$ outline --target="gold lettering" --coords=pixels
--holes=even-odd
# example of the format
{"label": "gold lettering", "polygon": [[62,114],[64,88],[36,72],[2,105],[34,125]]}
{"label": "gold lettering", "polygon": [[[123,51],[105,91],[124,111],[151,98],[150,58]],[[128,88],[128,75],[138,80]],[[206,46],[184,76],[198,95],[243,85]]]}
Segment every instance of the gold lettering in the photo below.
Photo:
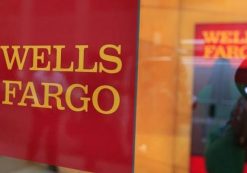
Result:
{"label": "gold lettering", "polygon": [[220,33],[215,31],[203,31],[202,34],[206,43],[211,43],[215,44],[219,42],[220,38]]}
{"label": "gold lettering", "polygon": [[213,58],[213,53],[215,49],[215,46],[211,45],[208,45],[204,47],[204,57],[207,58]]}
{"label": "gold lettering", "polygon": [[39,67],[39,63],[40,63],[44,64],[45,62],[45,55],[44,57],[45,53],[44,50],[40,53],[39,50],[40,52],[43,48],[44,49],[48,52],[48,54],[51,54],[51,46],[40,45],[38,46],[24,46],[24,48],[33,49],[33,65],[30,69],[30,70],[35,71],[50,71],[50,62],[48,61],[45,67]]}
{"label": "gold lettering", "polygon": [[74,70],[77,72],[89,72],[93,73],[97,72],[98,64],[99,63],[95,62],[93,67],[90,69],[85,67],[85,49],[86,49],[90,46],[86,45],[78,45],[74,46],[78,49],[79,49],[79,61],[78,68]]}
{"label": "gold lettering", "polygon": [[[50,98],[54,98],[56,101],[56,105],[58,110],[65,110],[65,107],[62,106],[62,103],[61,98],[60,98],[63,92],[63,89],[61,84],[55,83],[42,83],[42,84],[44,87],[44,103],[43,107],[46,108],[52,108],[52,106],[50,104]],[[57,92],[53,93],[50,92],[50,88],[52,87],[57,89]]]}
{"label": "gold lettering", "polygon": [[99,67],[99,72],[105,72],[111,74],[115,74],[121,71],[122,67],[122,62],[120,58],[116,56],[110,55],[109,55],[105,53],[106,49],[114,49],[118,54],[119,56],[121,53],[121,45],[115,46],[117,45],[105,45],[101,47],[100,52],[100,57],[104,60],[106,61],[115,63],[116,65],[115,69],[108,69],[105,67],[104,66],[102,62],[100,62]]}
{"label": "gold lettering", "polygon": [[42,107],[42,106],[39,102],[38,98],[33,82],[28,82],[27,84],[21,100],[18,104],[20,106],[27,106],[27,103],[25,101],[28,99],[32,100],[33,102],[34,103],[30,105],[33,107]]}
{"label": "gold lettering", "polygon": [[76,112],[80,112],[83,111],[88,112],[88,103],[90,100],[90,98],[86,98],[80,97],[80,100],[83,101],[83,105],[80,107],[76,107],[72,104],[71,97],[73,90],[77,88],[82,89],[85,94],[89,93],[88,92],[88,87],[87,85],[85,86],[78,84],[73,84],[67,89],[65,97],[66,98],[66,102],[67,104],[70,109]]}
{"label": "gold lettering", "polygon": [[25,50],[24,54],[22,58],[20,58],[20,51],[19,53],[20,46],[12,46],[12,48],[14,51],[12,57],[13,58],[10,58],[8,50],[9,50],[9,46],[0,46],[1,50],[2,49],[4,57],[7,67],[8,70],[12,70],[14,63],[16,62],[18,69],[21,70],[23,69],[27,56],[29,48],[28,50],[28,48],[24,48]]}
{"label": "gold lettering", "polygon": [[11,90],[10,87],[12,85],[17,85],[19,90],[20,88],[21,90],[22,85],[21,81],[15,81],[3,80],[3,82],[5,85],[5,97],[3,102],[2,100],[2,104],[9,105],[13,105],[13,102],[10,101],[10,96],[11,94],[14,99],[16,96],[16,88],[13,87]]}
{"label": "gold lettering", "polygon": [[[104,115],[108,115],[113,113],[116,112],[120,104],[120,96],[118,92],[114,87],[106,85],[105,85],[98,87],[94,92],[92,97],[92,101],[95,108],[98,112],[104,114]],[[104,110],[100,108],[99,103],[99,98],[98,100],[99,94],[104,90],[109,90],[113,95],[113,105],[111,109],[107,111],[108,110]]]}
{"label": "gold lettering", "polygon": [[74,63],[72,61],[69,66],[70,67],[64,68],[62,66],[62,49],[66,48],[64,47],[66,46],[62,46],[56,45],[52,48],[56,49],[56,66],[57,67],[53,68],[53,71],[68,72],[73,72],[74,67]]}

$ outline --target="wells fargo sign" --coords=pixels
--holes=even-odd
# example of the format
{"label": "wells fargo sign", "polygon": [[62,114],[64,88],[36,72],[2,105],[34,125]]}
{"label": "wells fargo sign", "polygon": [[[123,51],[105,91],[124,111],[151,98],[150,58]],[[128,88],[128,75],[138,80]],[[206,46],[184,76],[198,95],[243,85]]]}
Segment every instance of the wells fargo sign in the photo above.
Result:
{"label": "wells fargo sign", "polygon": [[226,58],[227,59],[242,59],[247,57],[247,24],[200,24],[196,26],[196,43],[200,44],[196,44],[195,51],[195,55],[201,57],[208,59]]}
{"label": "wells fargo sign", "polygon": [[[61,83],[51,82],[46,82],[36,83],[36,85],[40,85],[42,91],[38,94],[34,81],[29,81],[24,84],[21,80],[3,80],[4,88],[4,99],[1,103],[5,105],[27,106],[44,109],[51,109],[66,110],[65,106],[72,111],[79,112],[88,112],[90,101],[94,109],[99,113],[106,115],[112,114],[116,112],[120,105],[120,95],[118,90],[114,86],[106,84],[98,86],[93,92],[91,96],[86,96],[89,92],[90,88],[88,84],[76,83],[69,84],[69,86],[64,87]],[[77,62],[71,61],[67,67],[62,67],[62,51],[67,47],[64,45],[58,45],[50,46],[52,45],[18,46],[0,46],[1,53],[6,65],[6,70],[12,71],[14,69],[20,71],[24,70],[32,72],[45,71],[66,73],[64,72],[83,73],[105,73],[111,75],[121,72],[122,68],[122,62],[121,58],[122,50],[122,45],[112,45],[103,45],[99,51],[99,62],[95,62],[93,66],[90,68],[85,67],[85,51],[90,47],[87,45],[75,45],[75,47],[78,51],[78,58]],[[101,107],[99,101],[99,95],[106,90],[109,91],[113,95],[113,99],[111,108],[106,110]],[[73,97],[72,93],[78,90],[86,95],[78,99],[82,102],[80,106],[73,105]],[[30,54],[31,62],[30,67],[29,65],[24,69],[27,59],[28,54]],[[116,52],[117,56],[105,53],[108,49]],[[104,66],[104,63],[111,63],[115,66],[111,68]],[[49,58],[53,51],[54,57],[53,56],[54,65]],[[55,105],[51,105],[51,99],[55,99]],[[17,93],[22,96],[19,98],[14,97]],[[43,97],[37,97],[40,93]],[[63,94],[64,92],[64,101],[62,101]],[[20,52],[24,52],[21,57]],[[27,104],[30,100],[32,104]]]}
{"label": "wells fargo sign", "polygon": [[138,0],[108,0],[104,1],[84,0],[79,1],[75,0],[61,2],[57,0],[31,1],[3,0],[0,4],[0,87],[0,128],[0,154],[2,155],[41,162],[95,172],[120,173],[132,172],[133,167],[134,125],[136,65],[138,12]]}

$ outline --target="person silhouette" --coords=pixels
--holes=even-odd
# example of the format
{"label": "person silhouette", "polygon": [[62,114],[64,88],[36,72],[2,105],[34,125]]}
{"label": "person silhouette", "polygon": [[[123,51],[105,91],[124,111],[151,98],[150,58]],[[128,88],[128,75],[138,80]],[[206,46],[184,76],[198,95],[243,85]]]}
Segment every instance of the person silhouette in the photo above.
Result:
{"label": "person silhouette", "polygon": [[247,148],[247,60],[244,60],[236,71],[235,76],[235,83],[239,92],[241,93],[241,97],[238,100],[232,112],[229,120],[225,126],[214,132],[210,134],[205,152],[207,173],[242,173],[244,168],[245,157],[245,153]]}

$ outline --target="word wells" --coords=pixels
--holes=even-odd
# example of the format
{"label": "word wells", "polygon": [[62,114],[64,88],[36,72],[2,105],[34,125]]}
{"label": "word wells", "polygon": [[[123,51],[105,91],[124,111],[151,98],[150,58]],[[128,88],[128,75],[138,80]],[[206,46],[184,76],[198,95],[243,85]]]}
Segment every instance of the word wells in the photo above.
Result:
{"label": "word wells", "polygon": [[[21,46],[17,45],[11,46],[0,46],[0,56],[1,64],[6,64],[4,71],[10,71],[9,75],[4,79],[2,79],[1,89],[2,87],[4,90],[1,103],[5,105],[25,107],[32,107],[42,109],[57,109],[62,111],[67,109],[76,112],[88,112],[92,109],[97,112],[104,115],[109,115],[115,113],[119,108],[121,99],[121,95],[117,89],[117,87],[107,83],[101,83],[97,82],[97,77],[100,75],[115,75],[121,72],[123,66],[121,57],[122,53],[122,49],[121,45],[106,44],[100,47],[96,53],[93,53],[94,57],[88,53],[89,49],[89,45],[75,45],[73,49],[68,52],[65,45],[27,45]],[[67,76],[76,75],[78,79],[84,77],[77,75],[83,73],[88,77],[84,80],[89,79],[94,81],[93,87],[86,83],[71,82],[72,79],[67,80],[66,74],[70,74]],[[26,75],[28,71],[27,81],[15,74],[24,70]],[[109,104],[105,105],[105,99],[107,99]],[[75,57],[67,57],[68,55]]]}

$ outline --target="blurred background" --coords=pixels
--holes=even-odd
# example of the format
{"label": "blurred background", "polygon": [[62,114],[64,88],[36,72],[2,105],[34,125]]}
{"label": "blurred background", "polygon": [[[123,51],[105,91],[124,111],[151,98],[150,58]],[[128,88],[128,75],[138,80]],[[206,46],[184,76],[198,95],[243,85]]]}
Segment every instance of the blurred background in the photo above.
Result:
{"label": "blurred background", "polygon": [[[135,172],[140,173],[206,173],[203,155],[209,129],[216,128],[224,125],[229,119],[231,109],[239,95],[234,84],[233,76],[237,68],[246,56],[237,55],[227,55],[219,51],[217,55],[209,55],[203,54],[201,49],[206,43],[202,35],[203,31],[215,31],[219,30],[234,31],[242,31],[247,22],[246,13],[247,2],[243,0],[157,0],[141,0],[140,44],[138,94],[137,131],[136,156]],[[214,86],[212,91],[219,94],[207,93],[206,88],[209,84]],[[233,43],[220,43],[216,41],[215,45],[233,45]],[[235,45],[240,45],[239,41],[236,41]]]}

